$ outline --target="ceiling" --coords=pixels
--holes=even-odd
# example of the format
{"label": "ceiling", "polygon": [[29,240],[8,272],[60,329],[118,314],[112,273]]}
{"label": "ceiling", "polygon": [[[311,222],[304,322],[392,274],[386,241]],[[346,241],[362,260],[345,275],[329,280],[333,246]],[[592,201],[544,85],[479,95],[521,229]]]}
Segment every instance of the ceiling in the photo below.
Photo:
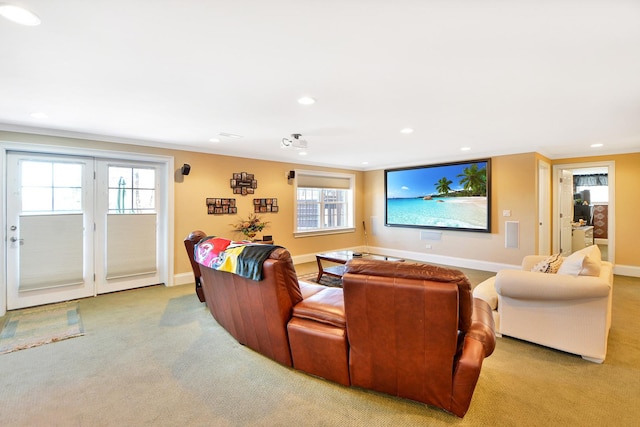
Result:
{"label": "ceiling", "polygon": [[[182,149],[244,157],[363,170],[412,165],[534,151],[553,159],[640,151],[640,1],[595,0],[569,1],[356,0],[258,1],[148,0],[15,0],[42,18],[41,26],[23,27],[0,17],[0,130],[67,136]],[[309,143],[306,157],[297,148],[280,148],[282,138],[298,132]],[[317,99],[314,105],[302,106],[296,100],[305,95]],[[409,134],[399,133],[406,126],[415,130]],[[31,117],[36,112],[45,113],[47,118]],[[219,133],[237,134],[240,138],[225,137]]]}

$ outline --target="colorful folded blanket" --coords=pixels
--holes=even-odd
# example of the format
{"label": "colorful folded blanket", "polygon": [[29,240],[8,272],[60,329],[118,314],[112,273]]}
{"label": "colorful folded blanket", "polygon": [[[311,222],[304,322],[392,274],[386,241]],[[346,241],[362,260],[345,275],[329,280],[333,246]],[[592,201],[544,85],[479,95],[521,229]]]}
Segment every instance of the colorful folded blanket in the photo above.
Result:
{"label": "colorful folded blanket", "polygon": [[279,247],[275,245],[255,244],[245,241],[236,242],[226,239],[212,236],[202,239],[195,247],[194,254],[194,258],[196,262],[207,267],[236,274],[249,279],[258,281],[262,279],[262,266],[273,250]]}

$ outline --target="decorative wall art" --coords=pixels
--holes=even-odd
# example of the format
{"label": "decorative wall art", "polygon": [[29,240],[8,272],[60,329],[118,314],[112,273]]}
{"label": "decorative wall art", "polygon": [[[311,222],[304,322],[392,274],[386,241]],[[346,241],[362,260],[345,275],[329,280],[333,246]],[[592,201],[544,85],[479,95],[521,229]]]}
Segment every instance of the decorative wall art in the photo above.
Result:
{"label": "decorative wall art", "polygon": [[237,214],[236,199],[232,198],[207,198],[206,202],[208,214]]}
{"label": "decorative wall art", "polygon": [[277,201],[277,198],[262,198],[260,199],[253,199],[254,207],[254,213],[278,213],[279,209]]}
{"label": "decorative wall art", "polygon": [[254,174],[250,174],[246,172],[241,172],[239,173],[233,173],[232,177],[230,180],[230,186],[233,190],[233,194],[242,194],[240,195],[254,194],[254,192],[257,187],[257,181],[254,177]]}

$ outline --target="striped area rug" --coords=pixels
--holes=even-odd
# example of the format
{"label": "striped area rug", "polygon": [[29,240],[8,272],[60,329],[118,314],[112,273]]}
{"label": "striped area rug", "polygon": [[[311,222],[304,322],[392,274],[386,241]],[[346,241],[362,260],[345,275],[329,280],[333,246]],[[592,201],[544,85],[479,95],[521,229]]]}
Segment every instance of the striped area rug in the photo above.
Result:
{"label": "striped area rug", "polygon": [[25,309],[9,312],[4,318],[4,322],[0,337],[0,354],[8,353],[84,335],[84,331],[78,309],[77,301],[68,302]]}
{"label": "striped area rug", "polygon": [[298,280],[301,280],[307,282],[315,283],[319,283],[326,286],[337,287],[342,287],[342,282],[341,278],[337,278],[332,276],[323,275],[319,282],[317,282],[317,273],[307,273],[309,274],[298,275]]}

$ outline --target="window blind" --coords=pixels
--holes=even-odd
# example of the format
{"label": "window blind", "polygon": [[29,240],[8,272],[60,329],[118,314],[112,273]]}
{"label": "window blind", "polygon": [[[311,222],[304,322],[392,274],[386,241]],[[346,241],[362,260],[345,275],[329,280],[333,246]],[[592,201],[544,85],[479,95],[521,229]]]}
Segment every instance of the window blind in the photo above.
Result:
{"label": "window blind", "polygon": [[297,183],[298,188],[319,188],[342,189],[351,189],[351,180],[347,177],[337,177],[322,175],[312,175],[298,174]]}
{"label": "window blind", "polygon": [[136,275],[156,273],[156,214],[109,214],[107,218],[107,279],[111,279]]}
{"label": "window blind", "polygon": [[19,225],[21,242],[20,251],[20,270],[19,291],[30,291],[55,287],[78,285],[84,283],[83,272],[83,214],[64,214],[62,215],[27,215],[21,216]]}

